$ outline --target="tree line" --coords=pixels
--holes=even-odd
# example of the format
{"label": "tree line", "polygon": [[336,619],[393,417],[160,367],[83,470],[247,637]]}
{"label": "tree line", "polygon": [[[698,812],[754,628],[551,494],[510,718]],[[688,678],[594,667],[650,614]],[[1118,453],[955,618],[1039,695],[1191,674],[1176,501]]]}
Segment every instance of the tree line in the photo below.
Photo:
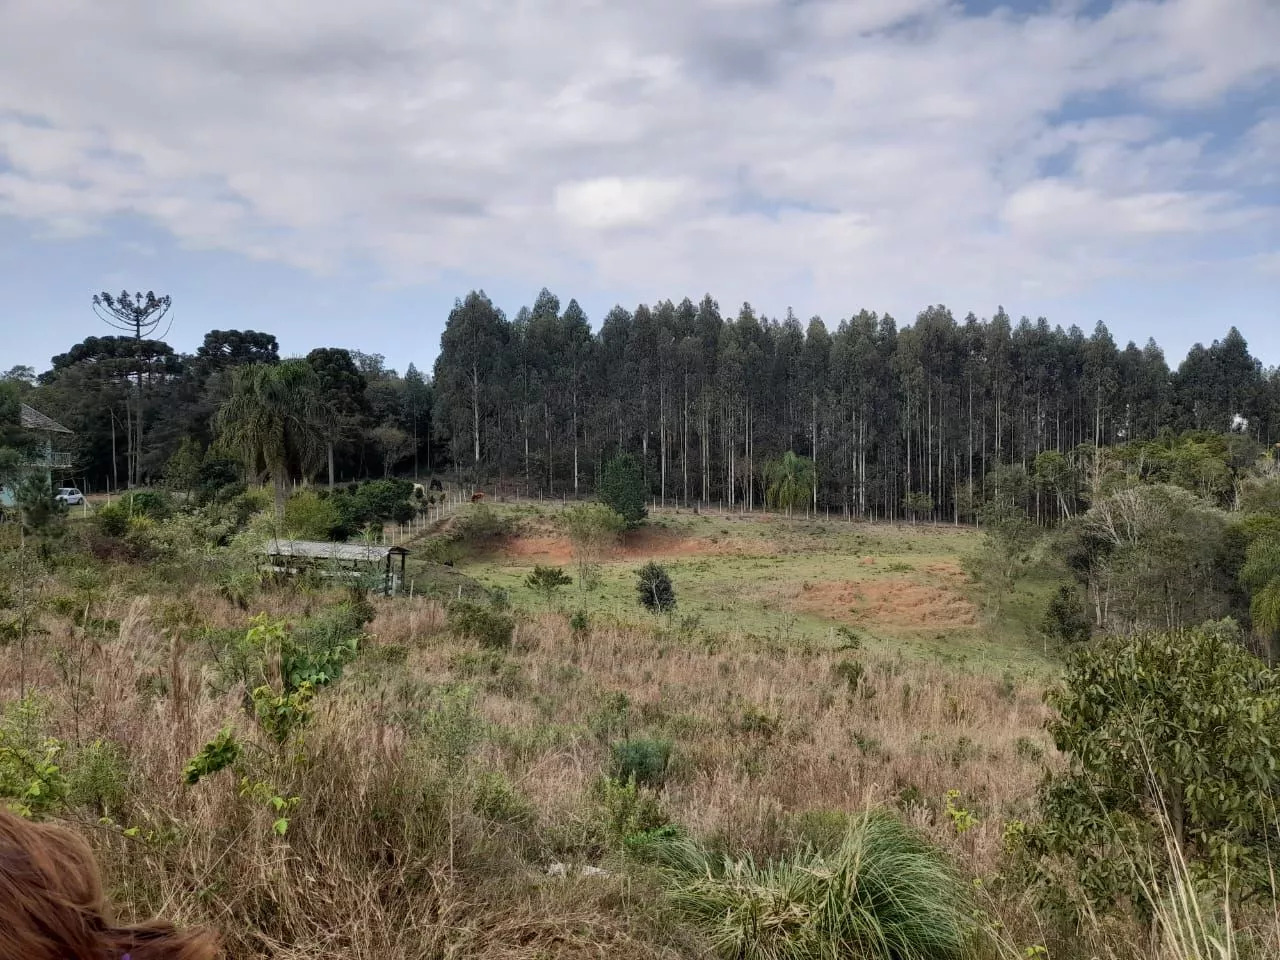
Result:
{"label": "tree line", "polygon": [[[613,454],[626,451],[640,459],[652,497],[661,502],[716,503],[749,509],[764,505],[779,472],[807,477],[809,507],[860,517],[958,519],[974,517],[1001,465],[1015,464],[1042,479],[1030,496],[1036,513],[1061,515],[1078,506],[1089,478],[1088,450],[1198,431],[1236,434],[1260,445],[1280,440],[1280,374],[1264,370],[1235,327],[1208,348],[1197,345],[1174,371],[1155,342],[1119,348],[1103,322],[1090,335],[1024,318],[1016,323],[1001,309],[987,321],[970,314],[958,322],[946,307],[931,306],[902,328],[891,316],[862,311],[829,329],[822,319],[766,318],[747,304],[728,318],[711,297],[610,310],[594,334],[575,300],[565,307],[546,289],[510,320],[480,291],[457,302],[446,324],[434,374],[436,428],[455,470],[532,495],[584,492]],[[785,470],[788,451],[808,458],[805,469]]]}
{"label": "tree line", "polygon": [[[314,472],[333,480],[397,473],[452,473],[457,480],[529,496],[586,495],[594,490],[604,464],[620,451],[635,455],[654,501],[749,509],[782,503],[775,492],[787,489],[786,506],[867,518],[968,520],[997,493],[1001,466],[1018,465],[1031,479],[1026,508],[1043,520],[1069,515],[1086,503],[1097,474],[1090,451],[1102,447],[1130,448],[1195,431],[1239,436],[1242,457],[1280,439],[1280,373],[1264,368],[1235,327],[1209,346],[1196,345],[1174,370],[1155,341],[1119,347],[1102,321],[1088,334],[998,312],[987,320],[931,305],[907,325],[866,309],[829,327],[822,319],[768,318],[746,304],[727,317],[712,297],[609,310],[595,331],[576,300],[564,305],[546,289],[510,319],[481,291],[457,300],[447,320],[431,379],[410,365],[402,376],[377,355],[324,346],[306,354],[325,413],[326,455]],[[6,374],[35,405],[76,432],[80,475],[94,488],[156,482],[184,443],[204,451],[214,442],[214,413],[228,400],[236,367],[281,362],[276,337],[255,330],[210,331],[194,354],[180,355],[162,340],[136,336],[92,336],[54,358],[46,373],[18,367]]]}

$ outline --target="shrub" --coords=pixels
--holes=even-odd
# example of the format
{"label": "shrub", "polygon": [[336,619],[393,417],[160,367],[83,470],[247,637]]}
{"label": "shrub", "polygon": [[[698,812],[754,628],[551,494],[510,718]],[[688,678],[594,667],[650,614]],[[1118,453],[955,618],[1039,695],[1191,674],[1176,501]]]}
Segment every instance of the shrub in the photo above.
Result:
{"label": "shrub", "polygon": [[566,574],[561,567],[537,565],[531,573],[525,578],[525,585],[540,595],[549,603],[561,588],[572,583],[572,578]]}
{"label": "shrub", "polygon": [[352,535],[366,526],[388,522],[405,523],[415,515],[415,507],[412,500],[413,486],[411,481],[390,478],[349,485],[347,489],[335,492],[329,497],[341,520],[338,533],[344,538]]}
{"label": "shrub", "polygon": [[337,540],[343,528],[342,517],[331,499],[323,498],[313,491],[305,490],[296,494],[286,502],[284,518],[284,528],[288,536],[311,540]]}
{"label": "shrub", "polygon": [[456,521],[452,530],[452,538],[456,543],[467,544],[481,544],[497,538],[509,535],[513,531],[510,519],[500,515],[485,503],[471,504]]}
{"label": "shrub", "polygon": [[195,493],[197,499],[200,503],[219,502],[225,503],[244,492],[244,484],[242,478],[243,467],[237,460],[206,455],[196,480]]}
{"label": "shrub", "polygon": [[675,609],[676,599],[672,583],[666,569],[654,561],[650,561],[638,571],[639,582],[637,588],[640,604],[652,613],[666,613]]}
{"label": "shrub", "polygon": [[477,604],[466,601],[455,601],[448,607],[448,626],[455,636],[474,640],[482,647],[488,649],[505,649],[510,647],[514,630],[514,620],[510,616],[487,609]]}
{"label": "shrub", "polygon": [[1091,624],[1083,602],[1074,588],[1067,584],[1063,584],[1050,600],[1043,618],[1041,628],[1047,635],[1062,642],[1069,643],[1080,642],[1089,639],[1091,632]]}
{"label": "shrub", "polygon": [[616,741],[611,748],[612,775],[622,781],[634,780],[639,785],[658,788],[664,784],[670,762],[672,746],[671,741],[643,738]]}
{"label": "shrub", "polygon": [[118,500],[99,507],[94,515],[94,521],[101,533],[106,536],[117,538],[125,536],[129,528],[130,515],[122,500]]}
{"label": "shrub", "polygon": [[[1237,633],[1219,624],[1196,629],[1108,639],[1071,655],[1062,685],[1048,696],[1058,715],[1048,725],[1056,747],[1070,758],[1070,769],[1052,776],[1042,790],[1043,822],[1027,836],[1031,853],[1071,864],[1086,898],[1101,908],[1123,899],[1139,902],[1147,872],[1162,886],[1171,866],[1162,856],[1168,831],[1177,850],[1203,876],[1225,882],[1228,872],[1235,893],[1266,890],[1269,885],[1267,835],[1275,827],[1280,786],[1280,675],[1239,646]],[[1142,876],[1133,864],[1144,864]]]}
{"label": "shrub", "polygon": [[167,493],[156,490],[138,490],[126,493],[119,498],[118,502],[130,516],[145,516],[155,520],[162,520],[168,518],[173,512],[172,500]]}
{"label": "shrub", "polygon": [[76,752],[67,780],[67,798],[71,804],[92,809],[98,816],[113,816],[126,800],[129,770],[127,759],[119,745],[111,741],[95,740]]}
{"label": "shrub", "polygon": [[629,528],[638,527],[647,515],[647,493],[640,464],[630,454],[622,454],[615,457],[606,464],[601,475],[598,492],[600,500],[621,517]]}
{"label": "shrub", "polygon": [[680,838],[651,842],[647,849],[659,862],[674,908],[704,928],[717,952],[723,957],[747,960],[825,960],[835,957],[856,957],[871,960],[959,960],[966,955],[968,919],[965,886],[938,850],[895,817],[883,812],[867,812],[852,822],[835,852],[810,848],[769,863],[713,855],[694,841]]}
{"label": "shrub", "polygon": [[519,794],[509,781],[502,773],[494,771],[483,773],[477,777],[473,802],[473,811],[479,816],[489,821],[528,829],[536,825],[537,818],[536,810],[528,799]]}
{"label": "shrub", "polygon": [[639,840],[667,825],[669,821],[654,790],[640,785],[633,779],[622,780],[605,776],[596,784],[596,793],[600,808],[607,845],[615,847]]}

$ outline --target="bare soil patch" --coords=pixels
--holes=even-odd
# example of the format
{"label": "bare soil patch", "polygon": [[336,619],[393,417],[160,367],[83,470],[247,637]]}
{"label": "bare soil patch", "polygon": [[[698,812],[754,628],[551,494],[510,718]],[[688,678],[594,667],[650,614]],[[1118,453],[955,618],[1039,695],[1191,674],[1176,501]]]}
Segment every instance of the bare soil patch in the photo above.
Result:
{"label": "bare soil patch", "polygon": [[[814,584],[797,592],[791,604],[797,610],[852,624],[910,629],[942,629],[974,626],[977,621],[977,611],[973,604],[956,590],[953,583],[941,582],[923,583],[913,579],[896,577],[861,581],[842,581]],[[939,571],[934,574],[952,580],[952,575]],[[956,575],[962,576],[957,568]]]}

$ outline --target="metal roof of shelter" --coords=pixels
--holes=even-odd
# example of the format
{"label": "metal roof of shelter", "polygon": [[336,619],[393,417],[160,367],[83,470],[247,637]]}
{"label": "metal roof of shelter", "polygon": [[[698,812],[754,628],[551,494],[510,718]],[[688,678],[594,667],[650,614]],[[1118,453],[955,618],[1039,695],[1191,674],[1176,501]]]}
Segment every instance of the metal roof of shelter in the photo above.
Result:
{"label": "metal roof of shelter", "polygon": [[20,424],[23,429],[65,434],[70,434],[74,432],[28,405],[24,403],[20,407]]}
{"label": "metal roof of shelter", "polygon": [[409,553],[404,547],[371,544],[297,540],[273,540],[264,545],[262,552],[270,556],[316,559],[325,559],[352,562],[376,563],[384,561],[392,555],[403,556]]}

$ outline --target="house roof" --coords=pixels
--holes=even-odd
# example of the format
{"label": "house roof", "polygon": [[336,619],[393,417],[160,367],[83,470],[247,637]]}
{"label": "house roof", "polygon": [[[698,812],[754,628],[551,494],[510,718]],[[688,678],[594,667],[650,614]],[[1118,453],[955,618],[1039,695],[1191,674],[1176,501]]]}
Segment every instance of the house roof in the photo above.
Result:
{"label": "house roof", "polygon": [[263,546],[263,553],[275,557],[292,557],[336,560],[350,562],[382,562],[390,555],[405,555],[409,552],[404,547],[356,543],[338,543],[319,541],[273,539]]}
{"label": "house roof", "polygon": [[24,403],[20,406],[20,423],[23,429],[55,433],[70,434],[74,432],[44,414]]}

